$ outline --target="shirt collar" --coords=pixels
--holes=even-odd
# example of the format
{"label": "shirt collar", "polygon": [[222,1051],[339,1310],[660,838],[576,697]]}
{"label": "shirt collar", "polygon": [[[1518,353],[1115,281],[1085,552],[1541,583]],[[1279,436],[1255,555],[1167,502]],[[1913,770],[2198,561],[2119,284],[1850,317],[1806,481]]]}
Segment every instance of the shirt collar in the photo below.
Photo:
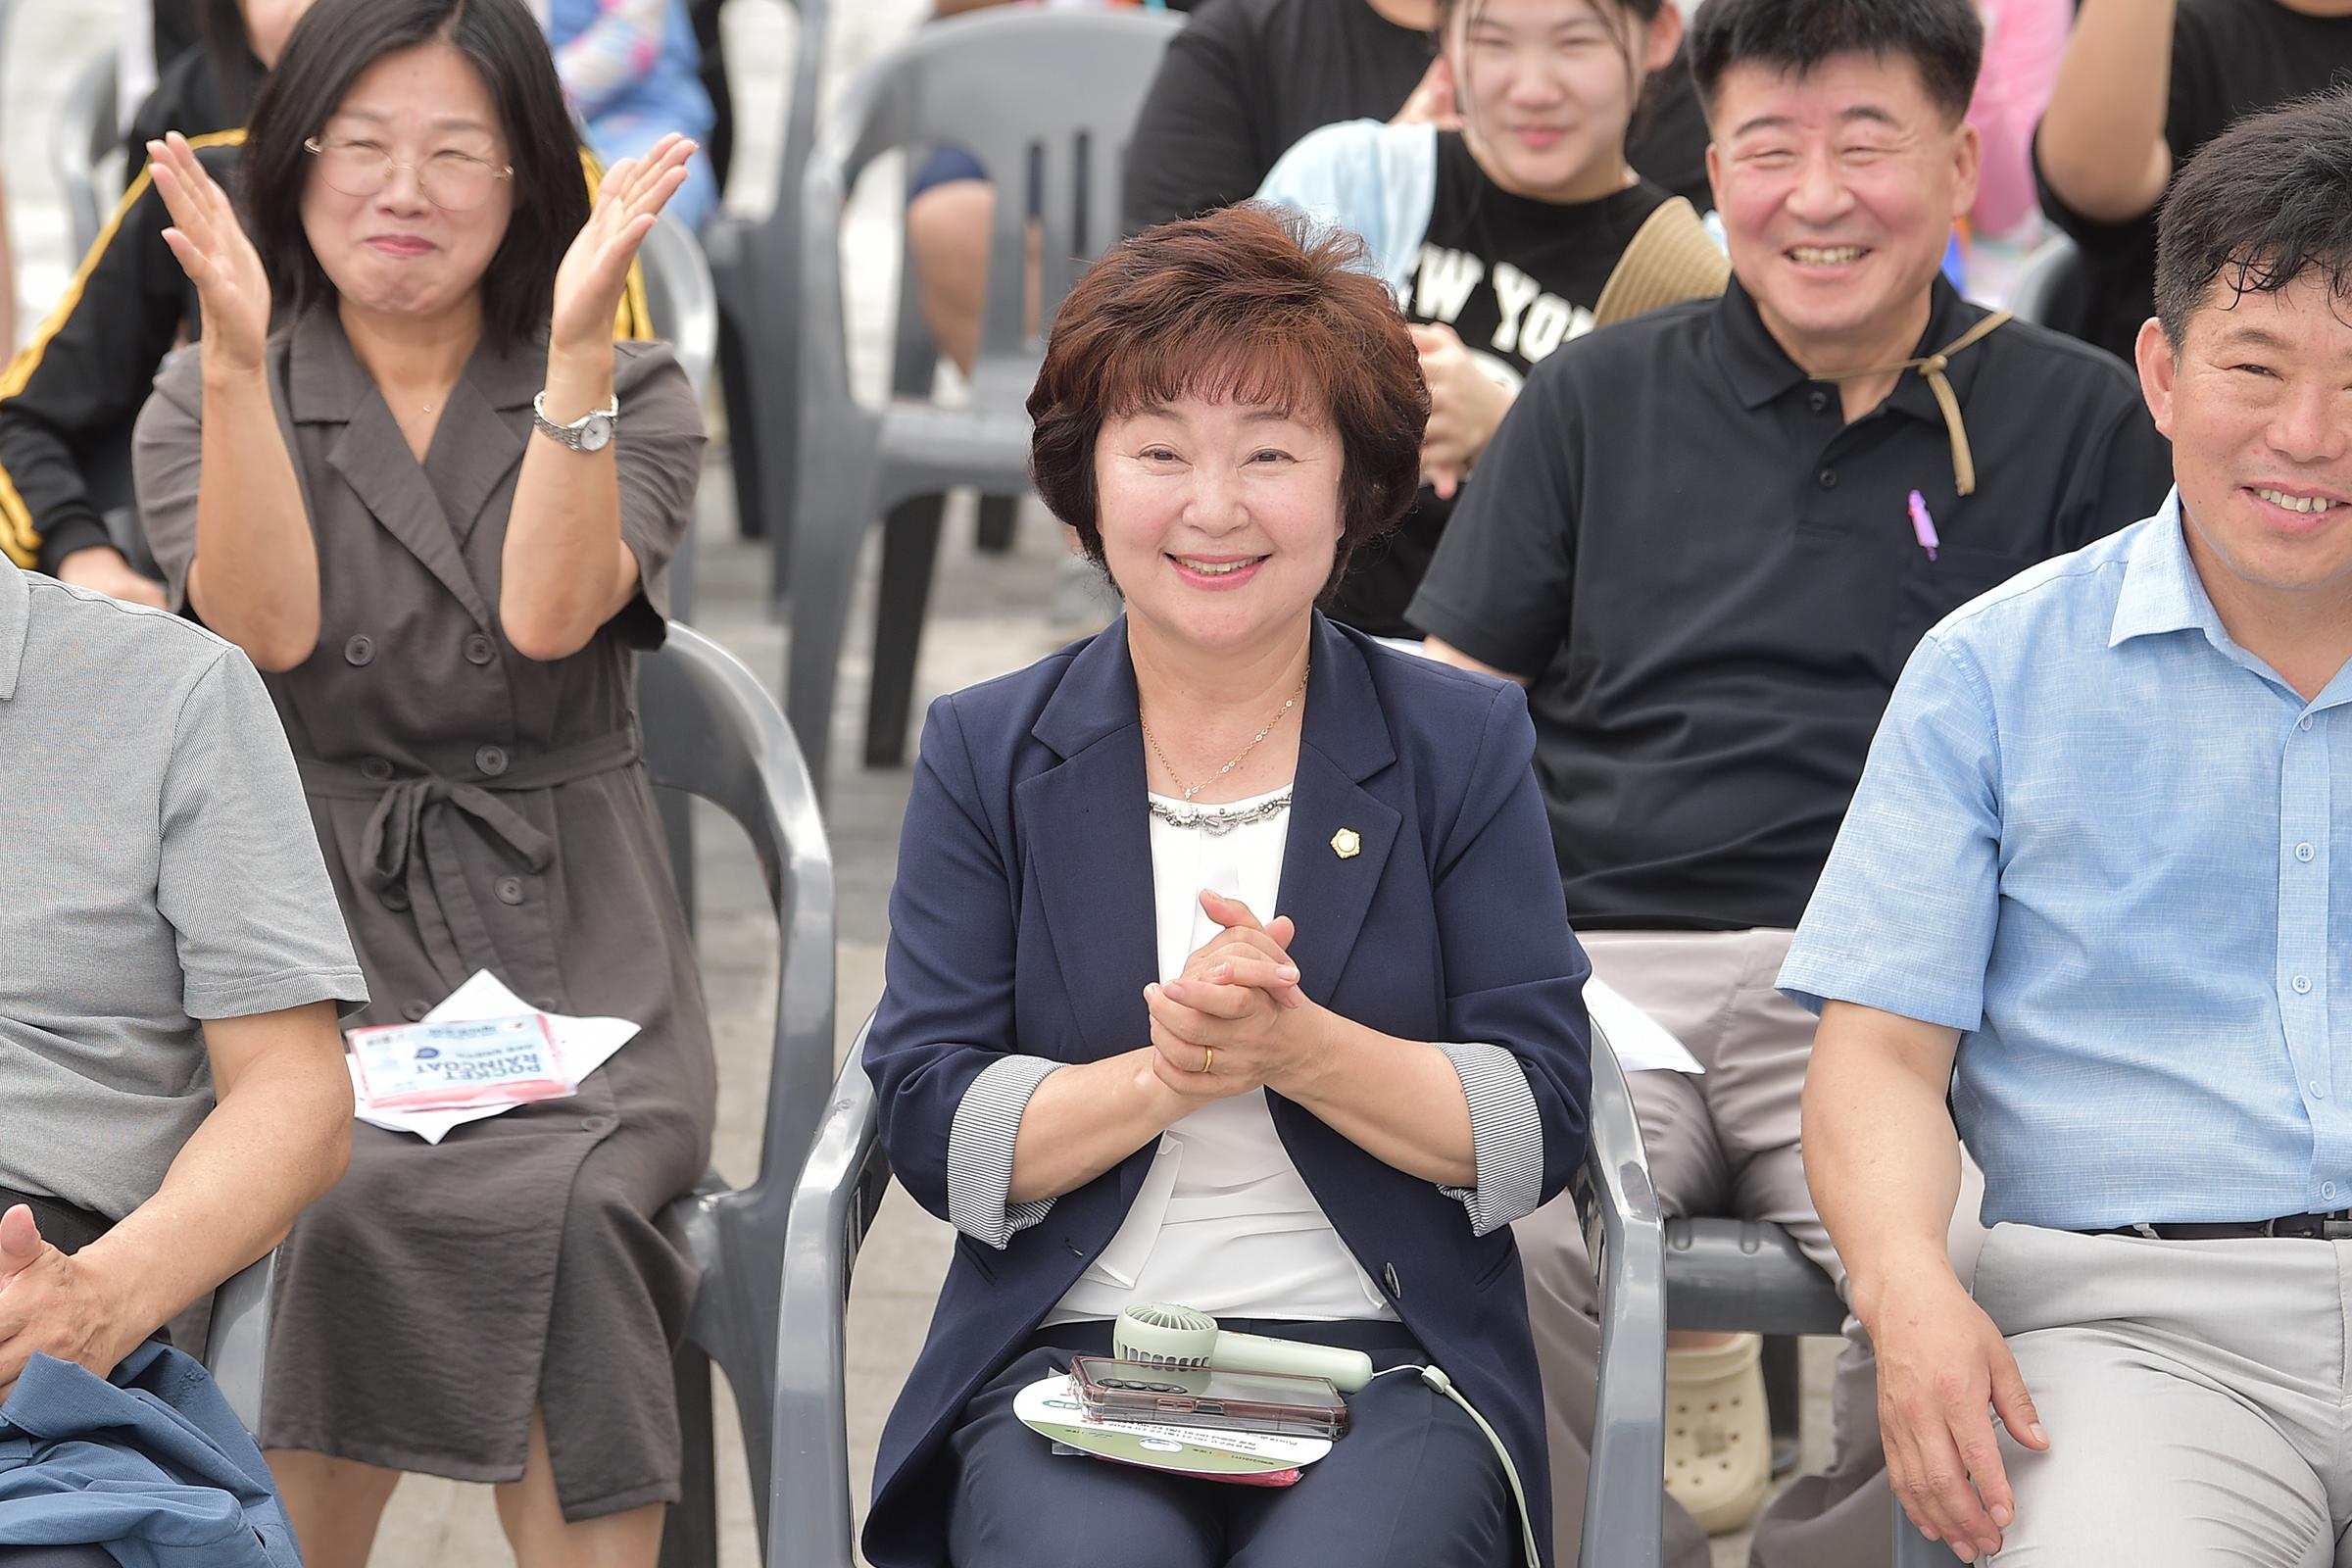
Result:
{"label": "shirt collar", "polygon": [[[1743,406],[1753,411],[1808,381],[1807,371],[1795,364],[1764,325],[1754,301],[1735,274],[1728,283],[1715,310],[1717,358],[1723,372]],[[1968,305],[1939,273],[1932,283],[1930,319],[1910,356],[1914,358],[1939,350],[1966,331],[1984,313]],[[1888,399],[1888,406],[1940,424],[1941,415],[1922,376],[1906,371]],[[1956,356],[1946,373],[1963,402],[1972,386],[1980,356],[1973,349]]]}
{"label": "shirt collar", "polygon": [[2132,542],[2107,643],[2111,649],[2136,637],[2187,630],[2200,630],[2217,648],[2227,650],[2234,647],[2198,576],[2186,549],[2179,494],[2177,487]]}
{"label": "shirt collar", "polygon": [[0,553],[0,702],[15,697],[29,633],[29,585],[25,573],[4,555]]}
{"label": "shirt collar", "polygon": [[[351,422],[368,400],[379,393],[370,375],[357,359],[331,298],[313,302],[302,311],[291,326],[291,343],[286,356],[289,415],[295,422]],[[462,371],[461,383],[470,383],[494,410],[527,408],[544,382],[545,357],[534,344],[529,352],[507,356],[492,351],[487,333]]]}

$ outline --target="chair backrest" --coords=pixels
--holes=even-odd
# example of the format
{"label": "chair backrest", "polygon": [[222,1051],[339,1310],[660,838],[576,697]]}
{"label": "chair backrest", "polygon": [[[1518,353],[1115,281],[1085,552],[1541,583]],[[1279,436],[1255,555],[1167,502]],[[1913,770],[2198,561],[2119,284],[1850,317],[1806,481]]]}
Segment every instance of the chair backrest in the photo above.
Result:
{"label": "chair backrest", "polygon": [[[708,800],[724,809],[748,835],[784,937],[777,983],[772,1061],[759,1176],[733,1200],[772,1210],[780,1232],[791,1184],[821,1115],[830,1084],[834,1032],[835,898],[833,864],[808,773],[781,712],[751,671],[710,638],[674,623],[663,648],[639,660],[637,698],[646,765],[653,785]],[[741,1285],[773,1292],[773,1279]]]}
{"label": "chair backrest", "polygon": [[2049,325],[2054,307],[2081,266],[2081,252],[2071,239],[2059,233],[2048,237],[2029,255],[2007,290],[2003,303],[2018,318]]}
{"label": "chair backrest", "polygon": [[85,254],[98,236],[105,216],[114,202],[101,199],[99,170],[120,138],[117,103],[118,52],[110,47],[92,56],[75,74],[52,130],[51,165],[67,206],[70,242],[76,261]]}
{"label": "chair backrest", "polygon": [[[928,24],[865,69],[825,123],[809,162],[802,195],[804,396],[848,397],[839,253],[843,202],[861,172],[883,152],[950,143],[966,148],[989,172],[999,191],[991,231],[980,353],[986,359],[1030,351],[1083,267],[1119,236],[1119,176],[1133,121],[1180,20],[1162,13],[1028,11],[1006,8]],[[1025,289],[1031,220],[1041,235],[1039,334],[1027,330]]]}
{"label": "chair backrest", "polygon": [[710,269],[693,234],[677,220],[665,215],[659,220],[638,254],[651,321],[662,339],[670,344],[698,396],[707,396],[716,357],[718,325],[716,299]]}
{"label": "chair backrest", "polygon": [[826,60],[828,5],[838,0],[784,0],[796,12],[798,27],[790,84],[784,104],[777,169],[770,210],[760,226],[777,231],[783,256],[791,255],[801,183],[814,140]]}

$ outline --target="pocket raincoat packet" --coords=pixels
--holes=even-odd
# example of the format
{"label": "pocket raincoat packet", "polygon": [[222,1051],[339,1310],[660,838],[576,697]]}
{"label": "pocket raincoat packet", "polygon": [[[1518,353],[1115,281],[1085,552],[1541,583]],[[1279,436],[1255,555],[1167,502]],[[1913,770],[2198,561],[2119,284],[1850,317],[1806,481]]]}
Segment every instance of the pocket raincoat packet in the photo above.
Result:
{"label": "pocket raincoat packet", "polygon": [[449,1110],[564,1098],[576,1093],[576,1080],[565,1069],[545,1016],[536,1012],[473,1020],[427,1022],[348,1030],[362,1094],[370,1108],[390,1110]]}

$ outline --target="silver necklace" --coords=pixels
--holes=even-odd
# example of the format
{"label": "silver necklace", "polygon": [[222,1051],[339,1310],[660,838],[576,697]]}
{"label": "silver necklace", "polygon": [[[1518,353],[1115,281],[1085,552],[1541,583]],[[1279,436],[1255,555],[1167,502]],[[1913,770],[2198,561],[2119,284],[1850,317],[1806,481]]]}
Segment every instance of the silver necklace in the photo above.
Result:
{"label": "silver necklace", "polygon": [[1219,837],[1239,827],[1269,819],[1288,809],[1292,804],[1292,791],[1287,788],[1277,794],[1248,806],[1238,807],[1190,807],[1149,798],[1150,813],[1177,828],[1196,828]]}

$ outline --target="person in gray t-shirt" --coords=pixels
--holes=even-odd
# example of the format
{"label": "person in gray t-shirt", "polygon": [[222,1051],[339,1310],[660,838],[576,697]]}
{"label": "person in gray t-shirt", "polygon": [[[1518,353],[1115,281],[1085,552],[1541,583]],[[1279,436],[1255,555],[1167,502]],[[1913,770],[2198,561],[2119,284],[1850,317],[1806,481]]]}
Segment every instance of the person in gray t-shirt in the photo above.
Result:
{"label": "person in gray t-shirt", "polygon": [[0,559],[0,1397],[38,1349],[103,1374],[180,1309],[275,1246],[302,1208],[336,1181],[348,1157],[353,1098],[337,1032],[337,1008],[367,1000],[276,713],[245,654],[186,621],[25,572]]}

